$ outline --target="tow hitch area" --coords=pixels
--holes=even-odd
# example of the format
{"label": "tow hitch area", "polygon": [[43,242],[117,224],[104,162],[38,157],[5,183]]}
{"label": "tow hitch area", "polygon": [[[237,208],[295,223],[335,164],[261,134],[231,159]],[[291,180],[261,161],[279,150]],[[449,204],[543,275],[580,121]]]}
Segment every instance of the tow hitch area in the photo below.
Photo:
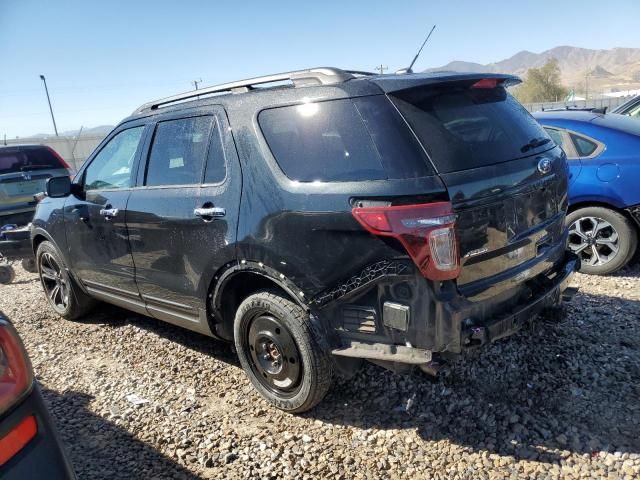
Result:
{"label": "tow hitch area", "polygon": [[571,301],[572,299],[578,291],[578,287],[568,287],[563,291],[562,296],[562,300],[565,301]]}

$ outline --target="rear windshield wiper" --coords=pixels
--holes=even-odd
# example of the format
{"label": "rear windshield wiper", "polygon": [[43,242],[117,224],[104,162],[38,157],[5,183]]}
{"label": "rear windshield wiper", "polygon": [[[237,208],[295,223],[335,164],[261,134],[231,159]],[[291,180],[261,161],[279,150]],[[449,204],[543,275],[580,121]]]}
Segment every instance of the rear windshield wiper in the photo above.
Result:
{"label": "rear windshield wiper", "polygon": [[549,138],[534,138],[521,148],[521,152],[524,153],[530,150],[541,146],[546,144],[550,142],[552,140]]}

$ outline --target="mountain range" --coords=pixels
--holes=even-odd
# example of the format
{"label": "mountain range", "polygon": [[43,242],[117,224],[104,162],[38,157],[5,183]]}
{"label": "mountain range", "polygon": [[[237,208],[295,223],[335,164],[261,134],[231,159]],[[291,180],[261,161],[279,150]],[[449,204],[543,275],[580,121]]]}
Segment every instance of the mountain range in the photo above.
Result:
{"label": "mountain range", "polygon": [[525,77],[528,69],[542,67],[550,58],[555,58],[558,62],[561,72],[561,80],[564,85],[581,92],[585,85],[585,78],[588,73],[590,89],[605,92],[628,90],[640,87],[640,48],[618,48],[597,50],[568,46],[559,46],[539,53],[521,51],[506,59],[488,64],[482,64],[464,61],[453,61],[440,67],[428,69],[427,71],[447,70],[452,71],[475,71],[491,73],[507,73]]}

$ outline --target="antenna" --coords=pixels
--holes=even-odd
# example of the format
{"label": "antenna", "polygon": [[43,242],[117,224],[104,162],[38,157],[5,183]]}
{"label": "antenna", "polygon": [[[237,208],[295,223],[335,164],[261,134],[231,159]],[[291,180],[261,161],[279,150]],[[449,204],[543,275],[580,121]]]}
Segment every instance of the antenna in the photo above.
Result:
{"label": "antenna", "polygon": [[422,51],[436,27],[435,23],[432,28],[423,43],[413,59],[411,63],[408,68],[401,69],[396,72],[398,74],[414,73],[413,72],[412,68]]}

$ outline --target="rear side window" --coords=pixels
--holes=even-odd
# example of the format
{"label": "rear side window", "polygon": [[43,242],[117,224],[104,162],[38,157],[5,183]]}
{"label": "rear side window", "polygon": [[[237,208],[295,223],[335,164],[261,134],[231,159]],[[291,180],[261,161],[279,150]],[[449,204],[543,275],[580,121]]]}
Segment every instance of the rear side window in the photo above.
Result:
{"label": "rear side window", "polygon": [[572,140],[580,157],[586,157],[592,154],[597,148],[597,144],[583,137],[574,134],[570,134]]}
{"label": "rear side window", "polygon": [[14,173],[18,172],[49,169],[61,169],[65,167],[54,154],[47,148],[43,148],[0,149],[0,174]]}
{"label": "rear side window", "polygon": [[268,109],[261,112],[258,118],[261,129],[269,146],[281,169],[290,179],[303,182],[318,181],[349,181],[414,178],[432,175],[432,170],[419,144],[389,100],[384,95],[351,99],[344,99]]}
{"label": "rear side window", "polygon": [[178,185],[201,184],[202,176],[209,139],[213,123],[213,116],[202,116],[158,122],[153,140],[147,166],[145,185],[150,186]]}
{"label": "rear side window", "polygon": [[[528,112],[503,88],[469,88],[417,88],[394,93],[392,99],[412,127],[426,149],[439,172],[446,173],[500,163],[540,152],[553,146],[544,130]],[[532,148],[529,144],[538,145]]]}

